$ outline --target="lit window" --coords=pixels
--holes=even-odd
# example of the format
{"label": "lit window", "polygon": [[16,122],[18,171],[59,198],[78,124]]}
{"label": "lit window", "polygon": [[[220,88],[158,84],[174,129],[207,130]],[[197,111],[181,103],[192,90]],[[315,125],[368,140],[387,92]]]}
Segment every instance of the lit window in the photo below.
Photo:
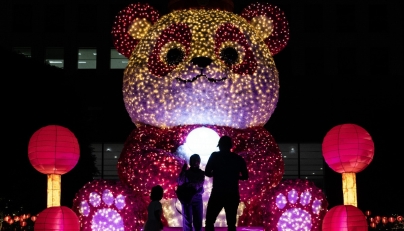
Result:
{"label": "lit window", "polygon": [[31,57],[31,48],[29,47],[15,47],[14,50],[15,51],[20,54],[25,55],[27,57]]}
{"label": "lit window", "polygon": [[63,48],[46,48],[45,58],[46,62],[47,63],[52,66],[57,66],[55,67],[63,68],[64,66],[64,52]]}
{"label": "lit window", "polygon": [[116,49],[111,49],[111,61],[110,63],[111,69],[125,69],[128,63],[128,59],[123,55],[117,52]]}
{"label": "lit window", "polygon": [[96,49],[92,48],[80,48],[78,52],[78,69],[96,69],[96,58],[97,56]]}

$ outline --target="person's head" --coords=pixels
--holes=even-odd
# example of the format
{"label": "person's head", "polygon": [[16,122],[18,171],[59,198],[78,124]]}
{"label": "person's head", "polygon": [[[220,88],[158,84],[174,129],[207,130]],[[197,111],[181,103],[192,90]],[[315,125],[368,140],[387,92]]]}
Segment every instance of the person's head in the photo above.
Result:
{"label": "person's head", "polygon": [[198,154],[194,154],[190,157],[189,161],[189,165],[190,163],[191,168],[199,168],[201,160],[200,156]]}
{"label": "person's head", "polygon": [[218,146],[221,151],[229,151],[232,147],[232,141],[231,137],[227,136],[223,136],[219,139]]}
{"label": "person's head", "polygon": [[150,198],[152,201],[160,201],[163,197],[163,190],[162,186],[158,185],[157,185],[153,187],[152,186]]}

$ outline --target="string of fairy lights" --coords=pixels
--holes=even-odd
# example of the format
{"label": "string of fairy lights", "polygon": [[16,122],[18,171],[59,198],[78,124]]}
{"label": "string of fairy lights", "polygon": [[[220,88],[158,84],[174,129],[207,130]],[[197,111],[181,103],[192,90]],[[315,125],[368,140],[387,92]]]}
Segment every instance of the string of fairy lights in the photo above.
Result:
{"label": "string of fairy lights", "polygon": [[[188,124],[204,124],[226,126],[237,128],[244,128],[258,126],[262,126],[267,122],[274,110],[278,99],[279,85],[278,74],[273,59],[263,36],[270,34],[260,32],[263,28],[254,28],[258,23],[252,24],[240,16],[226,11],[214,10],[179,10],[163,16],[151,26],[142,19],[137,19],[132,23],[131,32],[136,38],[143,36],[134,49],[124,75],[123,86],[124,101],[127,111],[135,124],[148,124],[160,127],[169,127]],[[202,73],[200,65],[195,65],[192,60],[198,57],[203,57],[210,60],[210,64],[203,68]],[[275,25],[270,18],[262,16],[258,21],[264,22],[268,25]],[[224,52],[229,51],[235,53],[234,61],[229,61]],[[118,25],[123,25],[124,17],[117,17]],[[124,41],[118,39],[116,43],[120,44]],[[277,28],[268,28],[274,32]],[[147,33],[144,28],[149,28]]]}
{"label": "string of fairy lights", "polygon": [[[103,181],[90,182],[76,195],[74,205],[85,230],[94,230],[102,227],[112,230],[141,230],[145,221],[146,207],[152,187],[158,184],[164,188],[163,205],[164,216],[168,226],[180,226],[182,217],[175,209],[181,207],[175,199],[175,189],[178,175],[189,151],[190,134],[198,129],[210,132],[210,137],[231,136],[234,144],[233,150],[246,160],[250,178],[239,185],[241,201],[237,215],[238,224],[245,226],[264,226],[272,231],[277,224],[285,230],[316,230],[327,206],[322,192],[306,181],[280,184],[284,171],[284,165],[281,153],[273,137],[263,126],[268,121],[275,109],[278,100],[279,86],[278,73],[272,56],[284,48],[289,38],[288,24],[283,13],[278,7],[265,3],[251,4],[239,15],[223,10],[197,9],[177,10],[161,17],[149,4],[130,4],[117,15],[112,32],[116,49],[130,59],[123,78],[123,97],[127,112],[137,127],[128,137],[118,161],[119,184]],[[207,178],[204,185],[204,211],[212,186],[212,180]],[[226,226],[225,215],[221,212],[215,226]]]}

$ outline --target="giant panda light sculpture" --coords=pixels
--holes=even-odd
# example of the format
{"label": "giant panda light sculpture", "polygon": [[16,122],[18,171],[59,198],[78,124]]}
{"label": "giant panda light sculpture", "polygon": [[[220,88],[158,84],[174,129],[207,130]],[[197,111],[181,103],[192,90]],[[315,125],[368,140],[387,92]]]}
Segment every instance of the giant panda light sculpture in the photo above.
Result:
{"label": "giant panda light sculpture", "polygon": [[[126,141],[118,162],[118,171],[121,182],[138,193],[147,196],[154,185],[159,184],[164,188],[164,214],[169,226],[181,226],[181,216],[174,207],[179,205],[175,198],[176,181],[184,161],[188,161],[190,155],[197,153],[201,155],[203,169],[210,154],[217,149],[217,142],[222,135],[228,135],[233,138],[234,144],[233,150],[246,160],[250,177],[248,181],[240,182],[241,203],[239,208],[238,226],[262,226],[262,220],[257,214],[261,198],[281,181],[284,171],[284,164],[279,148],[271,134],[263,127],[274,111],[279,97],[279,78],[273,57],[285,47],[289,39],[288,23],[283,12],[279,8],[268,3],[256,3],[248,5],[239,15],[232,12],[233,4],[230,0],[214,1],[176,1],[170,1],[171,12],[161,16],[150,4],[140,3],[131,4],[119,12],[113,26],[112,33],[116,50],[129,59],[123,78],[123,98],[127,112],[136,127],[129,136]],[[211,190],[211,180],[206,178],[204,198],[205,206]],[[225,226],[225,218],[222,213],[215,225]]]}

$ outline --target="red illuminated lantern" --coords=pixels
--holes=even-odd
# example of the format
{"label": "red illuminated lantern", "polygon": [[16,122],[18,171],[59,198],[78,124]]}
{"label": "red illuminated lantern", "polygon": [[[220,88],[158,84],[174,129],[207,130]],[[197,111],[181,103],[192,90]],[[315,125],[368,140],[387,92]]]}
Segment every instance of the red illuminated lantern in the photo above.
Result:
{"label": "red illuminated lantern", "polygon": [[388,222],[388,218],[386,217],[382,217],[382,222],[383,224],[387,224]]}
{"label": "red illuminated lantern", "polygon": [[395,218],[394,217],[390,217],[389,216],[388,221],[391,223],[395,222]]}
{"label": "red illuminated lantern", "polygon": [[380,216],[376,216],[375,219],[375,220],[378,224],[381,220],[381,217]]}
{"label": "red illuminated lantern", "polygon": [[401,216],[397,216],[397,218],[396,218],[398,222],[402,222],[403,221],[403,217]]}
{"label": "red illuminated lantern", "polygon": [[7,222],[12,218],[9,216],[5,216],[4,219],[5,222]]}
{"label": "red illuminated lantern", "polygon": [[23,227],[27,225],[27,222],[25,221],[20,221],[20,226]]}
{"label": "red illuminated lantern", "polygon": [[376,228],[376,223],[375,222],[371,222],[370,225],[371,228]]}
{"label": "red illuminated lantern", "polygon": [[79,144],[74,134],[68,129],[64,127],[56,125],[48,125],[37,130],[30,138],[28,148],[28,157],[33,167],[38,171],[44,174],[64,174],[70,171],[77,163],[80,155]]}
{"label": "red illuminated lantern", "polygon": [[368,132],[360,126],[353,124],[345,124],[336,126],[329,130],[323,140],[322,147],[323,155],[328,166],[338,173],[358,173],[367,167],[373,159],[374,153],[374,144],[372,139]]}
{"label": "red illuminated lantern", "polygon": [[14,220],[13,219],[9,219],[8,222],[10,225],[14,223]]}
{"label": "red illuminated lantern", "polygon": [[37,219],[37,217],[35,216],[31,216],[31,221],[35,222]]}
{"label": "red illuminated lantern", "polygon": [[36,221],[34,227],[34,231],[52,231],[56,230],[61,231],[79,231],[80,227],[79,220],[77,216],[70,208],[63,206],[57,206],[53,207],[50,207],[46,209],[39,213]]}
{"label": "red illuminated lantern", "polygon": [[370,216],[371,215],[371,211],[368,210],[365,212],[366,216]]}
{"label": "red illuminated lantern", "polygon": [[333,127],[330,131],[329,130],[323,140],[322,147],[323,156],[327,164],[335,171],[342,174],[344,205],[350,205],[357,206],[356,179],[356,174],[366,168],[373,159],[374,151],[374,145],[371,137],[367,131],[358,125],[352,124],[344,124]]}
{"label": "red illuminated lantern", "polygon": [[47,207],[60,206],[61,188],[61,175],[68,172],[77,164],[80,153],[78,141],[73,133],[68,129],[64,127],[56,125],[49,125],[39,129],[31,136],[28,147],[28,157],[33,167],[40,172],[47,175],[48,181]]}
{"label": "red illuminated lantern", "polygon": [[339,205],[330,209],[326,214],[323,220],[322,227],[322,231],[342,231],[340,230],[349,231],[368,231],[368,225],[364,214],[357,207],[350,205]]}

